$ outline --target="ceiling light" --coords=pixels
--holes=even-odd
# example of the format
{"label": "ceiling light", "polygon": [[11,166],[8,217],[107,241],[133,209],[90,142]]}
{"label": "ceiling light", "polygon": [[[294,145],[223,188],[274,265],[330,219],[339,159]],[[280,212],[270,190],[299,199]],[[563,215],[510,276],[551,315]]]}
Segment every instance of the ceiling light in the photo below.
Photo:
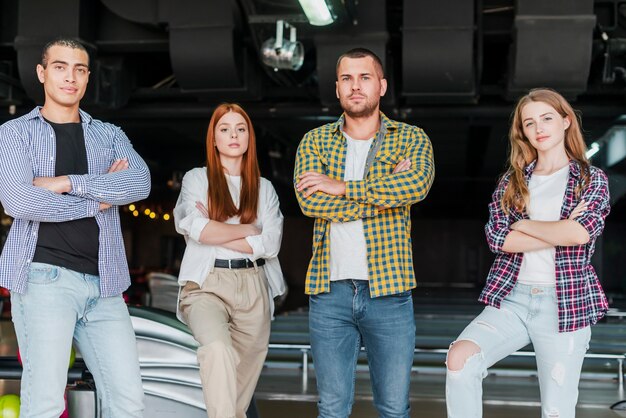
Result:
{"label": "ceiling light", "polygon": [[593,142],[590,146],[588,150],[586,151],[586,155],[587,159],[589,159],[599,152],[600,148],[599,144],[597,142]]}
{"label": "ceiling light", "polygon": [[334,19],[326,0],[298,0],[310,24],[316,26],[325,26],[333,23]]}
{"label": "ceiling light", "polygon": [[[296,40],[296,28],[281,20],[276,21],[276,37],[266,40],[261,47],[261,56],[263,63],[273,68],[277,71],[280,69],[284,69],[298,71],[301,67],[304,60],[304,48],[301,42]],[[283,34],[284,28],[290,28],[290,34],[289,40],[283,38]]]}

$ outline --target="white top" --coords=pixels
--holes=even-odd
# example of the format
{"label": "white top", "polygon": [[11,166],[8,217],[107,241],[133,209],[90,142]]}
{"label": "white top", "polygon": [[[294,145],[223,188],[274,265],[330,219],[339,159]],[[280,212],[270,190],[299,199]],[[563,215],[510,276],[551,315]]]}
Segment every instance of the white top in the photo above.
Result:
{"label": "white top", "polygon": [[[549,175],[532,175],[529,181],[530,202],[528,209],[529,219],[540,221],[559,221],[569,173],[569,164]],[[554,286],[556,282],[555,259],[556,248],[551,248],[524,253],[518,279],[520,283],[533,285]]]}
{"label": "white top", "polygon": [[[330,226],[330,280],[333,281],[349,279],[368,280],[367,250],[363,228],[362,219],[348,222],[332,222]],[[373,138],[366,140],[356,140],[344,133],[347,143],[344,180],[361,180],[364,173],[367,157]]]}
{"label": "white top", "polygon": [[[282,239],[283,216],[280,211],[278,197],[270,181],[261,177],[257,218],[255,223],[263,232],[259,235],[246,237],[246,240],[253,250],[252,254],[239,253],[214,245],[201,244],[199,240],[202,230],[210,221],[196,207],[196,202],[200,200],[207,208],[208,188],[208,180],[205,167],[198,167],[187,172],[183,178],[181,191],[173,213],[176,231],[184,235],[187,244],[181,265],[178,282],[181,287],[188,281],[196,282],[201,286],[208,275],[214,269],[215,258],[247,258],[253,261],[263,258],[267,261],[263,267],[267,278],[271,317],[274,309],[273,298],[286,292],[282,271],[277,257]],[[234,203],[238,206],[241,182],[239,177],[227,176],[230,193]],[[227,219],[226,223],[239,223],[239,217]],[[182,315],[177,312],[178,318],[183,322]]]}

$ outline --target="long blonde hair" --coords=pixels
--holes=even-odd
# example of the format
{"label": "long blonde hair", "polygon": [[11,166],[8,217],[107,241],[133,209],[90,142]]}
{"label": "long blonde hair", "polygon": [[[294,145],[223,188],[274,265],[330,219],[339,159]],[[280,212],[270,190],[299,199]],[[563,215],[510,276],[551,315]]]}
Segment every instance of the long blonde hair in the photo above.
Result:
{"label": "long blonde hair", "polygon": [[503,210],[507,213],[512,209],[522,212],[527,208],[529,201],[529,192],[524,173],[524,168],[537,158],[537,152],[524,135],[523,128],[522,111],[525,105],[531,102],[542,102],[554,108],[563,118],[569,117],[570,125],[565,131],[564,144],[568,158],[575,161],[579,164],[583,181],[576,188],[577,195],[589,182],[589,162],[585,154],[587,149],[581,130],[581,125],[579,115],[565,99],[562,95],[553,90],[545,88],[538,88],[530,91],[519,100],[515,109],[512,114],[512,120],[509,135],[510,144],[509,165],[508,169],[504,176],[509,176],[510,178],[501,202]]}

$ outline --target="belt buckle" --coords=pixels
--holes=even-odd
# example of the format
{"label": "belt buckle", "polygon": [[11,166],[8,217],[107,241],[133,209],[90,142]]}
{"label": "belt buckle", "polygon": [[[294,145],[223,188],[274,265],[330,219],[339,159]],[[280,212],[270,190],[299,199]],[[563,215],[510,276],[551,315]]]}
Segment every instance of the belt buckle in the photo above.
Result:
{"label": "belt buckle", "polygon": [[231,262],[233,260],[229,259],[228,260],[228,268],[231,269],[232,269]]}

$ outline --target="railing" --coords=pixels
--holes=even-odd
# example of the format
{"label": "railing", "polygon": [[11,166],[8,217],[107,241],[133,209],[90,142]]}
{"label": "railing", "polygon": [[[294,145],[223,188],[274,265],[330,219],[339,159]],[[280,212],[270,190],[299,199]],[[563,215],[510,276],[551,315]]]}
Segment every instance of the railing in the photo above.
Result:
{"label": "railing", "polygon": [[[311,349],[310,344],[283,344],[269,343],[269,349],[282,350],[299,350],[302,354],[301,360],[302,374],[302,384],[303,390],[307,390],[308,382],[309,354]],[[624,387],[624,361],[626,354],[614,354],[586,353],[585,358],[616,360],[618,365],[618,377],[619,391],[623,393]],[[414,348],[414,354],[421,353],[447,355],[449,349],[432,349]],[[517,351],[510,354],[511,356],[528,357],[534,357],[536,352],[528,351]]]}

